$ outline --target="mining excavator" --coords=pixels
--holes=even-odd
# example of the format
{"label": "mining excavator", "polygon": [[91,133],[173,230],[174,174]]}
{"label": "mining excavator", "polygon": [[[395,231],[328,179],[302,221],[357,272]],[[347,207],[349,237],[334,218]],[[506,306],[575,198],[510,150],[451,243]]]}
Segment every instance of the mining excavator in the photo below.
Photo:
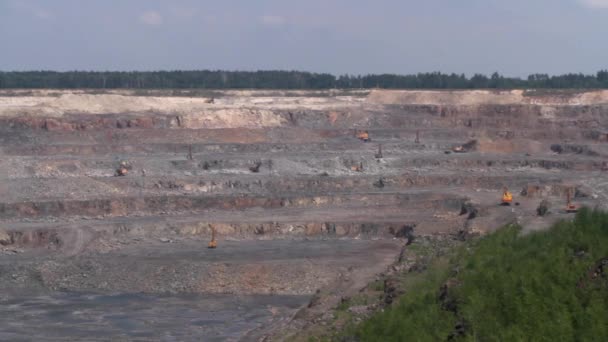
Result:
{"label": "mining excavator", "polygon": [[364,130],[360,131],[356,130],[355,132],[355,136],[360,140],[364,142],[369,142],[371,141],[370,136],[368,131]]}
{"label": "mining excavator", "polygon": [[472,140],[464,144],[452,147],[452,152],[459,153],[467,153],[472,151],[476,148],[477,144],[477,140]]}
{"label": "mining excavator", "polygon": [[122,161],[117,169],[116,168],[115,176],[126,176],[128,173],[130,168],[131,168],[130,166],[126,161]]}
{"label": "mining excavator", "polygon": [[249,170],[254,173],[259,173],[262,162],[260,161],[256,161],[253,166],[251,166],[250,165]]}
{"label": "mining excavator", "polygon": [[567,192],[567,202],[565,210],[568,213],[574,213],[578,212],[578,207],[576,204],[572,203],[572,199],[574,190],[573,188],[569,188]]}
{"label": "mining excavator", "polygon": [[213,249],[217,248],[216,231],[215,227],[213,226],[211,226],[211,231],[212,235],[211,240],[208,244],[208,247],[209,249]]}
{"label": "mining excavator", "polygon": [[463,146],[456,146],[452,148],[452,151],[456,153],[465,153],[467,152],[464,148]]}
{"label": "mining excavator", "polygon": [[506,206],[510,206],[513,200],[513,196],[511,192],[509,191],[507,187],[504,187],[501,201],[501,205]]}

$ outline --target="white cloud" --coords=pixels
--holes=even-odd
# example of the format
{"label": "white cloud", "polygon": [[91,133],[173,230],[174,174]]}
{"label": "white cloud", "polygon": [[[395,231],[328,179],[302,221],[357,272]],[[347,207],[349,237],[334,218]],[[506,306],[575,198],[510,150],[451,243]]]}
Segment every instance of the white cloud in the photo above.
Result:
{"label": "white cloud", "polygon": [[585,6],[591,8],[608,8],[608,0],[580,0],[581,3]]}
{"label": "white cloud", "polygon": [[147,25],[161,25],[163,22],[163,18],[159,12],[150,10],[152,11],[147,11],[141,14],[139,18],[140,22]]}
{"label": "white cloud", "polygon": [[267,26],[274,26],[272,27],[280,26],[284,25],[286,23],[286,19],[285,18],[281,16],[269,15],[265,15],[260,18],[261,23]]}

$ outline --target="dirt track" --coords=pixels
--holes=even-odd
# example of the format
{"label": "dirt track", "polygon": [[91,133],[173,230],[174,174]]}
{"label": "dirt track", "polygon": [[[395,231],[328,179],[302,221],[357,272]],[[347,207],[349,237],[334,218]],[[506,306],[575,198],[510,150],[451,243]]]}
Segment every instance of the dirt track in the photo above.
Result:
{"label": "dirt track", "polygon": [[[492,92],[376,91],[291,92],[235,91],[193,94],[153,91],[145,96],[131,92],[4,91],[0,97],[0,286],[7,294],[19,288],[13,299],[35,294],[47,299],[80,290],[101,295],[144,292],[151,296],[169,292],[175,296],[221,294],[310,296],[319,288],[336,288],[336,297],[355,290],[392,263],[405,243],[403,230],[413,226],[415,235],[437,234],[461,238],[486,232],[510,222],[521,222],[527,230],[542,229],[555,220],[570,217],[563,212],[566,191],[575,188],[577,204],[605,207],[608,184],[608,95],[604,92],[568,92],[546,93],[515,91]],[[296,309],[291,305],[227,335],[242,336],[252,329],[274,326],[292,316]],[[519,205],[499,207],[502,186],[511,188]],[[218,231],[220,249],[211,251],[204,248],[212,227]],[[535,209],[543,198],[551,202],[551,215],[537,218]],[[467,153],[449,153],[453,147],[475,140],[475,147]],[[125,177],[114,176],[121,161],[127,161],[130,169]],[[355,130],[369,130],[371,142],[357,140]],[[106,330],[106,334],[130,334],[127,330]],[[138,326],[135,332],[146,334],[145,327]],[[188,337],[197,340],[196,328]],[[475,216],[462,208],[475,208]]]}

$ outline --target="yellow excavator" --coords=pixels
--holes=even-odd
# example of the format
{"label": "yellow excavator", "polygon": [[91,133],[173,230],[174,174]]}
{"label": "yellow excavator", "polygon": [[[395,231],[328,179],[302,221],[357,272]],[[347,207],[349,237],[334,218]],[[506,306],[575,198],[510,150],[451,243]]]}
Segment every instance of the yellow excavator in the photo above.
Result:
{"label": "yellow excavator", "polygon": [[214,249],[217,248],[216,231],[215,227],[213,226],[209,226],[211,227],[212,235],[211,240],[208,244],[208,248],[210,249]]}
{"label": "yellow excavator", "polygon": [[501,201],[501,205],[506,206],[510,206],[513,200],[513,196],[511,192],[509,191],[507,187],[504,187]]}
{"label": "yellow excavator", "polygon": [[363,130],[359,131],[356,130],[355,132],[355,136],[360,140],[364,142],[369,142],[371,141],[369,133],[367,130]]}

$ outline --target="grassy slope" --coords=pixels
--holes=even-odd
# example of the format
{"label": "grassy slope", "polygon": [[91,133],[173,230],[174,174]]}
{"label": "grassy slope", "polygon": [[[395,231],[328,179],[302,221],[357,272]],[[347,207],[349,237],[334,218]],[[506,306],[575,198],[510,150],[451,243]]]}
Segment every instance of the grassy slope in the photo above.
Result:
{"label": "grassy slope", "polygon": [[[608,214],[583,209],[573,222],[563,222],[556,225],[549,231],[520,236],[518,227],[507,227],[498,232],[477,241],[471,246],[456,252],[449,263],[434,265],[419,282],[410,287],[399,303],[373,317],[356,328],[355,336],[362,341],[427,341],[446,340],[459,322],[464,324],[465,336],[459,336],[456,340],[479,341],[514,341],[523,340],[546,341],[608,341],[608,265],[604,275],[591,280],[588,274],[601,259],[608,257]],[[440,289],[446,282],[452,284],[447,291],[447,299],[439,300]],[[454,303],[456,310],[450,310],[445,303]]]}

